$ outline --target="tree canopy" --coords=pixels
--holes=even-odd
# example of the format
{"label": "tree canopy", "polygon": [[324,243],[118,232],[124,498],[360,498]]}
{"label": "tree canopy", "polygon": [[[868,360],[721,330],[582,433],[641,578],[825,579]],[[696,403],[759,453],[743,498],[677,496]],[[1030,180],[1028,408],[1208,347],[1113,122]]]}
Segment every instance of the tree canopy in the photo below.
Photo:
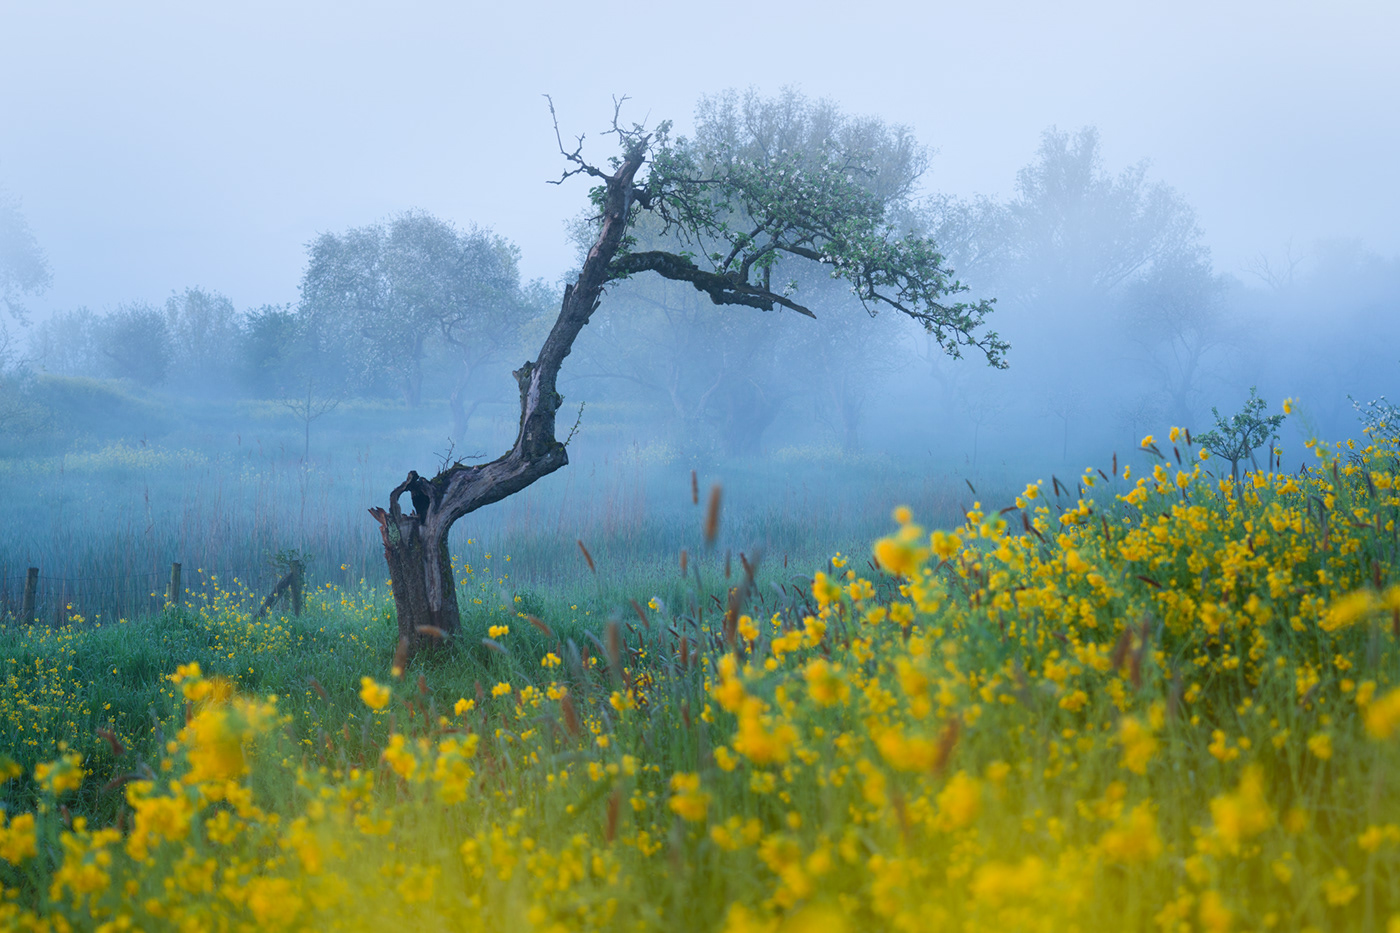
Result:
{"label": "tree canopy", "polygon": [[360,381],[391,380],[411,408],[421,400],[424,362],[436,342],[450,344],[467,374],[515,346],[522,324],[537,312],[520,290],[517,249],[505,239],[482,229],[459,231],[451,224],[422,211],[407,211],[382,222],[348,230],[344,234],[324,233],[308,246],[309,262],[302,281],[301,317],[307,328],[351,363]]}
{"label": "tree canopy", "polygon": [[[629,227],[644,211],[657,219],[661,235],[674,234],[680,250],[636,250],[634,237],[626,236],[607,271],[608,282],[651,270],[668,279],[688,282],[718,305],[741,305],[770,311],[777,305],[814,317],[792,278],[775,286],[772,276],[784,262],[806,261],[824,266],[831,277],[842,279],[871,314],[888,307],[920,322],[950,356],[959,357],[967,347],[978,348],[992,366],[1004,366],[1007,344],[994,332],[983,329],[992,302],[952,302],[947,299],[964,291],[933,239],[910,231],[901,222],[926,159],[907,129],[872,119],[849,118],[828,102],[814,103],[790,90],[773,99],[733,92],[701,101],[695,138],[671,137],[671,123],[661,123],[650,133],[638,124],[626,129],[615,121],[613,132],[626,152],[641,149],[627,217]],[[582,138],[575,150],[560,149],[573,167],[564,173],[606,178],[604,172],[582,160]],[[592,191],[594,206],[601,206],[607,189],[601,185]]]}

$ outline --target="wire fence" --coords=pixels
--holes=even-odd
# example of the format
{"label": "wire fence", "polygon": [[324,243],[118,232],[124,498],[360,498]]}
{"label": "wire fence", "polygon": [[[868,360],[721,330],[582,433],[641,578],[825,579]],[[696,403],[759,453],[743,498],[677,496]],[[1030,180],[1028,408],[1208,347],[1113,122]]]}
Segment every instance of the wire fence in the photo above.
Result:
{"label": "wire fence", "polygon": [[[24,568],[0,567],[0,622],[59,625],[118,619],[131,619],[159,613],[172,601],[212,599],[218,593],[248,600],[261,600],[288,569],[270,564],[215,568],[195,567],[174,561],[169,567],[121,574],[46,574],[39,568]],[[350,566],[341,564],[339,573],[322,573],[326,576],[349,577]],[[178,594],[172,593],[172,586],[179,588]]]}

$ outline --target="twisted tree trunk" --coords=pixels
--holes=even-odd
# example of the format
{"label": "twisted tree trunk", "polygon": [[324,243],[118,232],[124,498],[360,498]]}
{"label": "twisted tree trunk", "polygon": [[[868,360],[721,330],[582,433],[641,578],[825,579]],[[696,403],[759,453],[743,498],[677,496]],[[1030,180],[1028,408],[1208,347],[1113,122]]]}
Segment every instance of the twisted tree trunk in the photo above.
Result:
{"label": "twisted tree trunk", "polygon": [[[623,241],[635,192],[634,181],[646,155],[646,139],[632,145],[611,176],[597,171],[605,188],[598,234],[575,283],[566,288],[559,314],[537,358],[514,372],[520,393],[521,415],[518,435],[510,451],[493,461],[479,465],[449,464],[430,480],[413,471],[390,494],[388,509],[369,509],[380,526],[393,589],[400,637],[412,652],[428,638],[451,636],[462,627],[448,547],[449,529],[462,516],[513,494],[569,463],[565,447],[555,436],[555,415],[563,400],[556,388],[559,368],[595,309],[610,275],[610,266]],[[405,515],[399,502],[405,491],[411,495],[413,510]]]}

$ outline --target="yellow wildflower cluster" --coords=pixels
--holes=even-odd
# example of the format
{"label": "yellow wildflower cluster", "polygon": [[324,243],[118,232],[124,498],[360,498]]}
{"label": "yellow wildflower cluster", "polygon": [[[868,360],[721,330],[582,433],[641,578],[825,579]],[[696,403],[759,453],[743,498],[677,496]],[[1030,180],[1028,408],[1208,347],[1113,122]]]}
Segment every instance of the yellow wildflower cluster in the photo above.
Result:
{"label": "yellow wildflower cluster", "polygon": [[696,612],[596,639],[608,663],[590,664],[560,637],[501,681],[483,675],[474,700],[437,701],[427,665],[416,689],[390,690],[367,676],[346,721],[304,736],[286,728],[277,706],[187,666],[173,675],[184,724],[161,758],[126,783],[111,825],[65,819],[56,799],[82,782],[83,760],[58,746],[35,778],[41,805],[0,824],[0,927],[356,929],[401,928],[768,930],[1340,929],[1400,926],[1400,576],[1396,441],[1378,437],[1360,449],[1321,447],[1317,464],[1295,476],[1258,471],[1221,480],[1174,429],[1167,444],[1144,438],[1148,467],[1029,485],[1005,510],[974,504],[959,528],[925,533],[906,508],[895,512],[896,532],[874,543],[875,573],[835,560],[774,610],[743,615],[740,589],[713,595],[728,612],[722,638]]}

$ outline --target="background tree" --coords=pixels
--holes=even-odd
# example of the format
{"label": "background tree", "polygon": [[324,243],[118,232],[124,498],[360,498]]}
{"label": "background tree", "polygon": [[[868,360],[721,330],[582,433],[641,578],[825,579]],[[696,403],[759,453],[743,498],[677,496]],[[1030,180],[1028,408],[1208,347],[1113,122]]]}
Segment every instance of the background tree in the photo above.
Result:
{"label": "background tree", "polygon": [[1213,356],[1227,349],[1234,337],[1227,322],[1227,281],[1214,273],[1204,255],[1178,254],[1154,264],[1150,271],[1132,284],[1125,298],[1128,328],[1168,399],[1169,416],[1179,425],[1192,424],[1196,417]]}
{"label": "background tree", "polygon": [[459,441],[466,437],[470,418],[484,401],[500,397],[491,379],[507,375],[507,361],[523,351],[525,338],[533,336],[559,295],[540,280],[522,285],[518,271],[519,250],[515,245],[489,231],[474,228],[459,235],[456,257],[443,284],[445,313],[438,324],[455,372],[448,401],[452,417],[451,437]]}
{"label": "background tree", "polygon": [[191,286],[180,293],[174,293],[165,301],[164,310],[171,346],[171,376],[185,388],[207,393],[224,388],[233,380],[236,352],[242,320],[231,301],[220,293]]}
{"label": "background tree", "polygon": [[1247,457],[1255,469],[1259,469],[1254,451],[1274,439],[1280,426],[1285,418],[1285,414],[1263,415],[1268,406],[1265,400],[1259,397],[1255,387],[1251,387],[1249,396],[1240,411],[1227,417],[1221,415],[1215,406],[1211,410],[1216,422],[1210,431],[1198,435],[1196,439],[1203,449],[1230,462],[1232,479],[1238,495],[1239,464]]}
{"label": "background tree", "polygon": [[1138,162],[1113,177],[1103,167],[1098,130],[1086,126],[1072,135],[1052,127],[1044,133],[1034,161],[1018,172],[1015,197],[1006,205],[1002,232],[1010,241],[1002,251],[1004,274],[997,278],[1003,296],[1029,303],[1037,300],[1072,306],[1098,302],[1160,260],[1199,253],[1201,232],[1192,209],[1178,193],[1164,183],[1147,181],[1147,162]]}
{"label": "background tree", "polygon": [[[582,157],[582,137],[572,151],[559,142],[567,166],[560,183],[580,175],[592,180],[593,239],[574,282],[566,288],[557,317],[536,358],[515,371],[522,411],[517,437],[509,452],[483,464],[450,463],[430,480],[414,471],[390,493],[388,508],[370,510],[380,525],[393,587],[401,639],[414,646],[427,634],[453,634],[461,625],[447,542],[451,526],[464,515],[508,496],[568,464],[567,450],[555,435],[555,417],[564,400],[557,390],[560,367],[600,302],[607,284],[648,272],[691,285],[716,304],[770,311],[780,306],[812,317],[812,310],[794,298],[792,284],[773,286],[772,273],[779,260],[813,262],[846,281],[867,309],[892,308],[921,323],[952,356],[974,348],[992,365],[1004,366],[1005,342],[983,327],[990,305],[948,302],[958,289],[935,244],[927,238],[901,232],[891,218],[910,191],[880,178],[874,156],[859,134],[836,125],[810,137],[818,144],[795,151],[773,148],[765,125],[734,120],[731,133],[700,134],[695,141],[671,138],[669,124],[624,127],[615,115],[612,131],[620,150],[605,170]],[[643,214],[653,214],[687,248],[638,250],[630,231]],[[405,514],[399,501],[407,492],[414,508]]]}
{"label": "background tree", "polygon": [[841,282],[810,268],[799,272],[802,293],[821,311],[818,320],[793,328],[796,387],[812,405],[814,420],[825,426],[846,455],[860,451],[869,400],[912,360],[911,336],[920,344],[925,333],[910,334],[905,322],[888,315],[872,316]]}
{"label": "background tree", "polygon": [[130,380],[140,385],[151,387],[164,381],[172,363],[173,345],[166,316],[159,310],[141,302],[121,306],[97,321],[96,340],[103,375]]}
{"label": "background tree", "polygon": [[[671,434],[690,456],[717,451],[740,457],[755,452],[793,390],[796,368],[788,359],[798,353],[794,315],[766,315],[756,318],[740,309],[717,310],[706,294],[685,283],[647,275],[611,285],[605,302],[578,343],[578,361],[570,377],[571,384],[597,392],[600,380],[620,398],[635,402],[648,416],[669,427]],[[644,214],[632,228],[636,246],[680,248],[673,234],[660,238],[658,225]],[[592,228],[584,223],[577,233],[591,247]]]}
{"label": "background tree", "polygon": [[[815,325],[776,315],[757,320],[738,311],[716,311],[703,293],[674,281],[643,279],[611,287],[608,302],[579,347],[585,359],[573,379],[607,378],[641,388],[640,396],[665,412],[689,444],[712,431],[716,446],[732,456],[757,454],[770,427],[797,399],[849,449],[855,448],[872,378],[892,368],[891,361],[903,351],[903,335],[885,319],[875,324],[849,282],[836,279],[810,257],[780,251],[754,253],[754,276],[761,274],[770,289],[774,280],[818,314]],[[877,119],[849,117],[828,101],[811,101],[790,90],[772,98],[731,91],[701,100],[696,117],[696,143],[708,152],[753,165],[781,155],[788,163],[776,169],[798,182],[810,166],[826,166],[835,139],[846,152],[859,152],[865,168],[851,181],[888,208],[887,227],[896,236],[908,235],[907,204],[928,159],[907,129]],[[634,251],[668,250],[683,253],[697,246],[658,216],[642,217],[631,230]],[[737,242],[764,235],[764,221],[741,207],[724,221],[734,226]],[[584,224],[575,233],[585,250],[591,243],[591,230]],[[733,257],[718,254],[706,258],[716,265]]]}
{"label": "background tree", "polygon": [[[1138,390],[1162,394],[1180,424],[1189,424],[1198,413],[1204,381],[1224,361],[1218,353],[1229,333],[1223,281],[1214,274],[1194,211],[1181,195],[1165,183],[1148,178],[1146,161],[1113,173],[1104,166],[1099,132],[1089,126],[1070,134],[1052,127],[1043,134],[1033,160],[1018,172],[1010,200],[940,198],[928,203],[925,224],[948,249],[956,265],[1005,301],[1003,324],[1025,350],[1018,359],[1019,376],[1030,385],[1067,385],[1085,380],[1085,352],[1093,354],[1092,383],[1082,385],[1089,399],[1123,398]],[[1097,425],[1110,420],[1090,406],[1060,406],[1041,432],[1046,448],[1067,452],[1072,418],[1098,415]],[[1001,428],[1025,435],[1024,413],[1012,409],[1008,416],[1023,422]]]}
{"label": "background tree", "polygon": [[302,460],[303,474],[309,467],[309,440],[311,425],[321,417],[334,411],[343,400],[337,395],[324,394],[317,384],[314,373],[303,373],[299,388],[294,393],[288,392],[278,400],[280,405],[289,412],[302,428],[304,443]]}
{"label": "background tree", "polygon": [[538,312],[519,288],[517,249],[502,238],[481,230],[459,232],[450,224],[422,211],[407,211],[382,223],[318,237],[309,247],[309,263],[303,278],[299,313],[307,337],[344,362],[360,387],[391,383],[411,409],[422,401],[424,368],[437,342],[451,345],[459,367],[453,387],[454,432],[464,432],[470,386],[482,377],[484,367],[501,360],[506,350],[515,351],[521,330]]}
{"label": "background tree", "polygon": [[290,306],[264,305],[249,312],[241,319],[238,337],[238,377],[245,390],[262,397],[283,396],[289,388],[297,383],[298,377],[316,370],[310,358],[297,315]]}
{"label": "background tree", "polygon": [[35,324],[30,332],[29,352],[35,366],[44,371],[56,374],[72,376],[95,376],[105,371],[106,363],[99,346],[99,317],[85,306],[73,310],[58,312]]}
{"label": "background tree", "polygon": [[22,296],[39,294],[51,284],[51,274],[45,254],[32,233],[17,198],[0,188],[0,300],[12,315],[21,320],[26,316]]}

